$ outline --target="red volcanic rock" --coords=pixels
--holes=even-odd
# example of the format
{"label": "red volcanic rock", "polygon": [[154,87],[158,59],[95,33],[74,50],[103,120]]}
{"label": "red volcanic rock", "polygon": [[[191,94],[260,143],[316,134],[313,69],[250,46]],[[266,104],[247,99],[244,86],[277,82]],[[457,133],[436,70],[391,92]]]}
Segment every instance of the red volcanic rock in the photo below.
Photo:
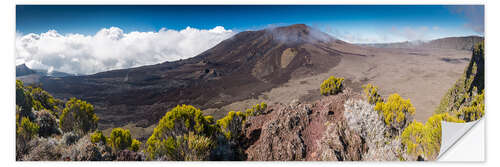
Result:
{"label": "red volcanic rock", "polygon": [[367,150],[367,146],[359,135],[347,128],[347,124],[343,115],[344,109],[343,105],[346,100],[350,98],[360,98],[358,94],[354,94],[349,90],[345,90],[344,92],[334,96],[329,96],[319,100],[312,104],[301,104],[295,101],[288,105],[280,104],[275,104],[270,106],[267,111],[269,113],[249,118],[244,128],[245,137],[248,139],[246,152],[247,156],[247,160],[255,160],[259,161],[274,160],[336,160],[340,161],[349,160],[361,160],[362,156]]}

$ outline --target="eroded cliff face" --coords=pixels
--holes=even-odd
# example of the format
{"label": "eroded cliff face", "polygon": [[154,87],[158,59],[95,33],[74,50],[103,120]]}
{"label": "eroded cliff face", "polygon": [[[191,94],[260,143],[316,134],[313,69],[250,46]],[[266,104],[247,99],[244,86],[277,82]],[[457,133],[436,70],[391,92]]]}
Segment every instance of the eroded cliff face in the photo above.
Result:
{"label": "eroded cliff face", "polygon": [[470,60],[469,64],[462,75],[456,82],[448,91],[441,100],[440,104],[434,113],[443,113],[447,112],[450,113],[459,110],[464,107],[470,105],[475,95],[479,94],[484,91],[485,85],[485,62],[484,47],[484,43],[477,43],[473,49],[473,53]]}
{"label": "eroded cliff face", "polygon": [[368,148],[365,141],[359,134],[348,128],[346,120],[344,116],[344,103],[349,99],[361,99],[361,96],[348,89],[343,92],[334,96],[329,96],[310,104],[303,104],[295,100],[289,104],[275,104],[270,106],[265,113],[251,118],[246,122],[244,129],[244,134],[247,139],[246,147],[247,160],[310,160],[336,160],[341,161],[358,160],[362,160],[362,155],[367,152]]}

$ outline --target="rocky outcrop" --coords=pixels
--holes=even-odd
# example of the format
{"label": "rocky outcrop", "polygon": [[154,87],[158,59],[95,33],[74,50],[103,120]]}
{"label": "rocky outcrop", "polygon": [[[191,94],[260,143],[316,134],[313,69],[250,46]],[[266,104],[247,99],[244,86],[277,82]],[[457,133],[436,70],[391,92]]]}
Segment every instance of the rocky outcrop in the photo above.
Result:
{"label": "rocky outcrop", "polygon": [[247,160],[258,160],[256,161],[268,160],[336,160],[340,161],[361,160],[363,154],[367,152],[367,147],[362,137],[357,133],[347,128],[347,123],[343,114],[345,101],[352,98],[359,99],[360,95],[353,93],[348,89],[343,92],[334,96],[329,96],[322,99],[311,104],[302,104],[297,101],[287,105],[283,104],[275,104],[268,107],[266,113],[253,117],[249,118],[244,127],[244,134],[247,139],[246,147]]}
{"label": "rocky outcrop", "polygon": [[117,153],[117,161],[140,161],[144,160],[143,155],[140,154],[136,152],[128,150],[122,150]]}
{"label": "rocky outcrop", "polygon": [[456,111],[465,106],[469,106],[473,99],[476,94],[480,94],[484,89],[485,85],[484,78],[485,71],[484,43],[480,43],[475,45],[471,59],[461,78],[459,78],[453,86],[448,91],[442,99],[438,107],[435,112],[440,113],[451,112]]}

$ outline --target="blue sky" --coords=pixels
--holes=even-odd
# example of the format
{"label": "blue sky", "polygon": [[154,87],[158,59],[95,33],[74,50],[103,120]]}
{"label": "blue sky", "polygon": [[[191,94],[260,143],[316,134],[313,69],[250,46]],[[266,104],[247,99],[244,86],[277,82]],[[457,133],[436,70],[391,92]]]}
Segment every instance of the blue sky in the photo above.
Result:
{"label": "blue sky", "polygon": [[[236,31],[254,30],[276,25],[284,25],[302,23],[315,27],[340,38],[352,42],[389,42],[409,40],[424,40],[449,36],[482,35],[482,31],[476,31],[468,25],[473,20],[484,16],[484,6],[457,6],[423,5],[334,5],[327,6],[313,5],[262,6],[264,5],[242,6],[225,5],[199,6],[149,6],[145,5],[135,6],[108,6],[104,5],[86,6],[41,5],[29,6],[16,6],[16,21],[17,31],[23,34],[32,33],[40,33],[55,30],[62,34],[75,33],[89,35],[94,34],[102,28],[119,27],[125,32],[138,31],[157,31],[162,28],[180,30],[189,26],[200,29],[210,29],[218,25]],[[480,24],[484,24],[484,19]]]}

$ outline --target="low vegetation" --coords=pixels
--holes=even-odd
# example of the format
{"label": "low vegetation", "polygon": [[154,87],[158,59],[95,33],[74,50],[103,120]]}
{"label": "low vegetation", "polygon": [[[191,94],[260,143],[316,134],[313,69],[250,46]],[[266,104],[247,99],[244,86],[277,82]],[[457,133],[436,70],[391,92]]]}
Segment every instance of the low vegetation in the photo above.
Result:
{"label": "low vegetation", "polygon": [[44,137],[48,137],[54,134],[59,134],[61,133],[58,128],[58,123],[56,117],[48,110],[44,109],[42,110],[37,112],[36,115],[36,121],[35,119],[36,124],[40,127],[39,132],[39,136]]}
{"label": "low vegetation", "polygon": [[95,132],[91,134],[91,142],[94,143],[101,143],[105,145],[107,142],[107,138],[103,135],[102,131],[98,130],[96,131]]}
{"label": "low vegetation", "polygon": [[267,104],[265,102],[261,102],[263,103],[257,104],[252,106],[252,108],[250,108],[245,111],[245,115],[246,117],[249,116],[256,116],[262,114],[267,108]]}
{"label": "low vegetation", "polygon": [[60,122],[59,126],[63,132],[68,132],[73,131],[79,134],[85,134],[96,129],[97,127],[97,123],[99,118],[95,115],[93,105],[84,101],[75,98],[71,98],[66,104],[64,108],[60,117]]}
{"label": "low vegetation", "polygon": [[364,93],[365,96],[367,100],[370,104],[375,104],[379,102],[383,102],[383,100],[380,94],[378,93],[379,89],[378,87],[371,84],[367,84],[362,86]]}
{"label": "low vegetation", "polygon": [[219,120],[217,120],[217,126],[228,140],[238,138],[241,133],[243,123],[246,119],[246,115],[243,113],[238,111],[238,112],[231,111],[224,117]]}
{"label": "low vegetation", "polygon": [[114,128],[107,138],[102,131],[97,130],[97,123],[99,119],[94,112],[93,106],[89,103],[72,97],[64,104],[40,88],[25,87],[21,81],[16,80],[16,160],[23,160],[142,160],[146,159],[155,160],[240,160],[244,157],[233,156],[243,152],[233,147],[240,147],[237,142],[242,133],[242,129],[246,119],[264,113],[267,107],[266,103],[257,104],[243,112],[231,112],[225,117],[216,121],[212,116],[204,115],[201,110],[190,105],[180,105],[167,112],[159,122],[153,133],[143,147],[141,141],[132,138],[129,129]]}
{"label": "low vegetation", "polygon": [[135,151],[135,152],[139,151],[140,147],[142,144],[143,143],[138,140],[134,139],[133,138],[131,145],[130,144],[130,149],[131,151]]}
{"label": "low vegetation", "polygon": [[131,146],[132,142],[132,140],[131,135],[129,130],[127,130],[120,128],[114,128],[111,133],[109,139],[111,147],[117,152],[128,148]]}
{"label": "low vegetation", "polygon": [[474,121],[479,119],[483,116],[485,112],[484,95],[484,89],[480,94],[474,95],[473,99],[470,105],[469,106],[465,106],[461,108],[457,111],[456,112],[457,117],[467,122]]}
{"label": "low vegetation", "polygon": [[484,43],[479,43],[474,46],[473,50],[473,54],[471,60],[469,64],[460,78],[456,82],[448,91],[441,100],[440,105],[436,109],[435,113],[439,114],[442,113],[453,113],[460,112],[463,114],[460,116],[465,117],[469,112],[475,119],[469,119],[463,118],[467,121],[471,121],[479,119],[482,115],[480,109],[480,105],[475,109],[469,107],[479,104],[484,104],[484,102],[480,102],[476,100],[484,101],[484,98],[480,99],[474,98],[479,94],[484,94]]}
{"label": "low vegetation", "polygon": [[[215,126],[210,123],[214,121],[207,118],[203,115],[202,111],[190,105],[179,105],[166,113],[164,117],[162,117],[150,138],[146,141],[146,148],[147,158],[151,160],[163,159],[164,160],[188,160],[184,157],[192,157],[196,155],[187,155],[189,152],[197,155],[202,154],[195,151],[189,150],[189,142],[200,143],[200,142],[213,143],[212,135],[215,130]],[[204,140],[202,141],[194,141],[196,140]]]}
{"label": "low vegetation", "polygon": [[441,139],[441,132],[442,130],[441,125],[441,121],[454,122],[461,123],[466,122],[455,117],[447,113],[443,113],[441,114],[436,114],[429,118],[425,124],[425,125],[417,121],[413,121],[403,132],[401,136],[403,145],[406,147],[408,153],[415,156],[419,156],[427,160],[436,158],[439,153],[440,149]]}
{"label": "low vegetation", "polygon": [[326,80],[324,80],[320,86],[320,90],[322,95],[328,96],[329,95],[334,95],[342,91],[344,82],[344,78],[336,78],[335,76],[331,76]]}
{"label": "low vegetation", "polygon": [[416,110],[411,103],[410,99],[403,99],[399,94],[395,93],[396,94],[391,94],[388,98],[386,102],[377,102],[374,108],[374,110],[378,112],[381,116],[383,120],[387,127],[391,130],[391,134],[396,136],[400,134],[402,129],[408,126],[411,120],[413,120],[413,116]]}

